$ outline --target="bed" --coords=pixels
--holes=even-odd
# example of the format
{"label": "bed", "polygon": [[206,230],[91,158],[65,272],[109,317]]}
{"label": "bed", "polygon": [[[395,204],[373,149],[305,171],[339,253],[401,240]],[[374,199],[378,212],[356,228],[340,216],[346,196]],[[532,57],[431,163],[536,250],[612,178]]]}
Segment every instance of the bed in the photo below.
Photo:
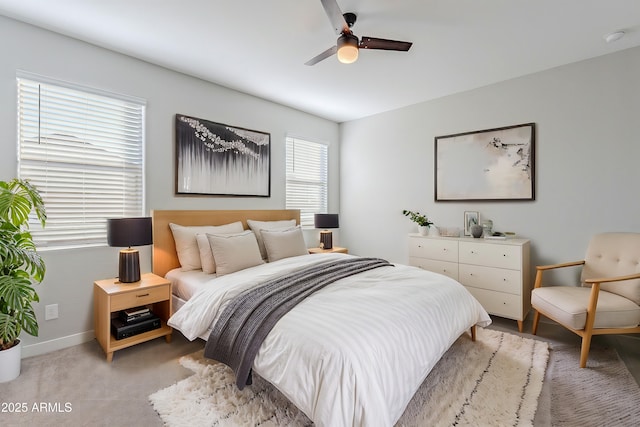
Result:
{"label": "bed", "polygon": [[[475,340],[475,326],[488,326],[491,321],[485,310],[457,281],[441,275],[398,264],[373,269],[341,279],[319,290],[293,308],[278,321],[259,347],[252,368],[253,372],[273,384],[318,426],[391,426],[398,420],[418,388],[439,359],[460,335],[469,333]],[[168,323],[190,339],[208,339],[210,332],[232,299],[266,280],[312,266],[320,267],[356,258],[346,254],[298,255],[284,257],[219,276],[194,269],[182,271],[170,225],[193,226],[221,226],[239,221],[246,230],[250,221],[272,222],[290,220],[299,225],[299,212],[295,210],[242,210],[238,211],[153,211],[153,272],[169,279],[174,285],[174,313]]]}

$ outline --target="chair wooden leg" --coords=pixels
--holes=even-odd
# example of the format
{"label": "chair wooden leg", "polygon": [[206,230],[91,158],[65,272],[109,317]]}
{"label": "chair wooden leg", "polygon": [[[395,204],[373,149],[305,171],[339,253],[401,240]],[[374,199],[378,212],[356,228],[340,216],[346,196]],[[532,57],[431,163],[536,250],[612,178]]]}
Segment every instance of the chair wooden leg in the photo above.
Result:
{"label": "chair wooden leg", "polygon": [[587,310],[587,314],[585,326],[582,336],[582,341],[580,361],[580,368],[585,368],[587,362],[591,340],[594,327],[597,305],[598,298],[600,287],[600,283],[593,283],[591,288],[589,304]]}
{"label": "chair wooden leg", "polygon": [[[537,332],[538,325],[540,318],[540,313],[534,307],[534,316],[532,330],[532,334],[536,336]],[[542,286],[542,282],[543,270],[537,269],[534,285],[534,289],[539,288]]]}
{"label": "chair wooden leg", "polygon": [[540,313],[536,310],[534,310],[534,316],[533,321],[532,334],[535,335],[537,334],[538,322],[539,324],[540,317]]}
{"label": "chair wooden leg", "polygon": [[471,338],[474,343],[476,340],[476,330],[477,326],[475,325],[474,324],[471,328]]}
{"label": "chair wooden leg", "polygon": [[580,368],[585,368],[586,366],[590,348],[590,344],[592,336],[591,334],[585,334],[582,339],[581,353],[580,358]]}

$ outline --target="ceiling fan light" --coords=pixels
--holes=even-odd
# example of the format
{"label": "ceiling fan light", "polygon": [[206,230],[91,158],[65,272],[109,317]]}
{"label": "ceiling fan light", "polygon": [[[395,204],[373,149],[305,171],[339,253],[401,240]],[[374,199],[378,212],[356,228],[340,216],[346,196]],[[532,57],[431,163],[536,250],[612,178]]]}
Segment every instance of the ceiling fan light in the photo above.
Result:
{"label": "ceiling fan light", "polygon": [[358,58],[358,38],[352,34],[343,34],[338,38],[337,43],[337,54],[338,60],[342,63],[349,64],[355,62]]}

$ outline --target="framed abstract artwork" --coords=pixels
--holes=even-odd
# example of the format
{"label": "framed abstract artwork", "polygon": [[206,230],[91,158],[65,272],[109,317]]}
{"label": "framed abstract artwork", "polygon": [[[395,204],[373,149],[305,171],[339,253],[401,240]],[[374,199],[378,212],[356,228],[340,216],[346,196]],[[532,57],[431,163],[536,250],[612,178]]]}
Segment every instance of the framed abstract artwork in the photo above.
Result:
{"label": "framed abstract artwork", "polygon": [[435,137],[435,193],[434,197],[436,201],[491,201],[514,200],[535,200],[534,158],[535,123],[528,123],[519,125]]}
{"label": "framed abstract artwork", "polygon": [[197,118],[177,114],[175,123],[176,139],[176,194],[246,196],[270,197],[270,134],[263,132],[236,127]]}

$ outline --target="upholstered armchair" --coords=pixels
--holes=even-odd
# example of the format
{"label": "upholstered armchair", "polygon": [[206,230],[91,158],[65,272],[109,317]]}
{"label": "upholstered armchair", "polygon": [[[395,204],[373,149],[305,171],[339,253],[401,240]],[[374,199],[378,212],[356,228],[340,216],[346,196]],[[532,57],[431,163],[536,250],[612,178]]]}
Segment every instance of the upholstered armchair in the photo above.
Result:
{"label": "upholstered armchair", "polygon": [[[581,369],[586,366],[592,335],[640,333],[640,233],[602,233],[594,236],[591,240],[584,260],[552,265],[538,266],[531,302],[534,309],[533,334],[536,334],[541,314],[555,321],[582,337],[580,364]],[[543,286],[543,274],[551,269],[582,266],[580,286]]]}

